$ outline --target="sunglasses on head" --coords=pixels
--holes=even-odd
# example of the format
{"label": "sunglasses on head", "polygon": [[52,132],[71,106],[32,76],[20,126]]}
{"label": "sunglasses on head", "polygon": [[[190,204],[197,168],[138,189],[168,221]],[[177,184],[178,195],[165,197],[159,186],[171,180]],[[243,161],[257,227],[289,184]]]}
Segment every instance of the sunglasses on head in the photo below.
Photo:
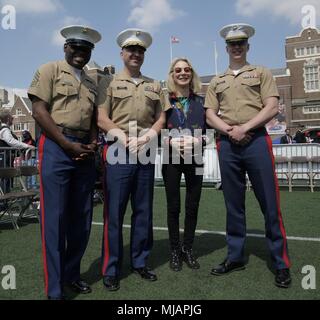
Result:
{"label": "sunglasses on head", "polygon": [[183,71],[186,73],[191,73],[192,69],[191,67],[183,67],[185,68],[176,67],[175,69],[174,67],[174,72],[177,73],[181,73]]}

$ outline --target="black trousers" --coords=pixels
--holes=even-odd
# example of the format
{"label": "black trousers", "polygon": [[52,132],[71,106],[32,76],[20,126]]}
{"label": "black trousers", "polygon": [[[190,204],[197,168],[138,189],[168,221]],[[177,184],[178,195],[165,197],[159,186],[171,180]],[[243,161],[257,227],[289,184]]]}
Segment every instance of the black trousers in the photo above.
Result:
{"label": "black trousers", "polygon": [[203,173],[199,174],[198,169],[202,170],[202,167],[191,164],[166,164],[162,166],[162,173],[165,186],[167,202],[167,219],[169,234],[169,240],[171,249],[177,248],[180,244],[179,229],[179,220],[181,204],[180,195],[180,185],[182,173],[184,172],[186,187],[185,213],[183,246],[188,249],[192,248],[197,222],[198,211],[201,194],[203,178]]}

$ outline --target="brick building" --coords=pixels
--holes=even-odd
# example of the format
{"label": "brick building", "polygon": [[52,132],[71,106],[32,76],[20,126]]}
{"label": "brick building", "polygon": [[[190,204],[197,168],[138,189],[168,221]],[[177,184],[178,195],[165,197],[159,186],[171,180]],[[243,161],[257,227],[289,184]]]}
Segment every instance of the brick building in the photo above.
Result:
{"label": "brick building", "polygon": [[287,67],[290,71],[291,97],[291,107],[289,110],[288,118],[290,119],[290,128],[305,128],[320,127],[320,31],[316,29],[304,29],[299,35],[286,38],[286,57]]}
{"label": "brick building", "polygon": [[20,141],[21,139],[23,130],[26,130],[30,132],[33,138],[37,138],[39,129],[36,125],[34,120],[32,116],[32,106],[31,102],[28,98],[15,95],[14,98],[14,102],[13,106],[10,111],[13,118],[13,122],[12,129],[13,133],[17,136]]}
{"label": "brick building", "polygon": [[114,73],[115,73],[115,69],[114,66],[110,65],[107,65],[107,66],[103,68],[95,62],[93,61],[92,61],[86,65],[85,68],[86,73],[98,84],[102,78],[109,77],[111,78]]}

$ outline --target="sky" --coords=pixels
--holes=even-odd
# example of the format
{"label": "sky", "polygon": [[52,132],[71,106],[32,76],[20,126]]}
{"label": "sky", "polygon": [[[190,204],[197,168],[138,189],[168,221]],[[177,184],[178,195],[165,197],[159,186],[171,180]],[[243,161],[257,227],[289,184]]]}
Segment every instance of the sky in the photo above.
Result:
{"label": "sky", "polygon": [[[201,76],[215,74],[214,46],[216,42],[218,72],[223,72],[228,66],[228,58],[226,54],[224,41],[219,35],[219,30],[225,25],[239,22],[248,23],[255,27],[257,33],[250,40],[251,48],[248,55],[249,63],[263,65],[269,68],[282,68],[286,66],[284,45],[286,37],[298,35],[302,29],[302,20],[307,15],[301,12],[304,5],[313,5],[316,10],[314,25],[320,30],[320,0],[226,0],[222,1],[210,0],[88,0],[0,0],[0,37],[1,41],[0,60],[0,87],[28,88],[35,72],[40,65],[50,61],[64,59],[63,40],[59,35],[59,31],[64,25],[83,24],[97,29],[102,35],[102,41],[98,43],[92,55],[92,59],[102,66],[113,64],[119,72],[122,68],[122,62],[120,58],[120,49],[116,43],[117,34],[128,28],[143,28],[153,35],[153,43],[146,53],[142,73],[147,76],[160,80],[166,79],[170,63],[170,37],[175,35],[181,42],[172,45],[174,57],[186,57],[190,59],[196,72]],[[9,22],[5,11],[6,5],[13,5],[16,11],[16,29],[6,30],[2,25]]]}

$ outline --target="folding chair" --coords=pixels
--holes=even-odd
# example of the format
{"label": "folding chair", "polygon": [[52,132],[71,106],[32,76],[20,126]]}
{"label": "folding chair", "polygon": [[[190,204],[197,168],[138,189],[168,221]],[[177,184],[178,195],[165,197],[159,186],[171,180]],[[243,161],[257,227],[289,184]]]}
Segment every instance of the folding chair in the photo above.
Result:
{"label": "folding chair", "polygon": [[[32,191],[9,191],[3,190],[0,185],[0,202],[1,204],[0,219],[2,218],[7,214],[12,224],[15,229],[20,229],[17,222],[18,218],[15,217],[20,217],[29,205],[33,200],[37,193]],[[10,168],[0,168],[0,179],[11,179],[20,177],[20,172],[18,169],[9,167]],[[16,209],[18,205],[19,209]]]}
{"label": "folding chair", "polygon": [[25,217],[36,217],[40,223],[40,192],[38,188],[34,189],[34,188],[29,189],[26,182],[26,178],[34,176],[37,176],[39,173],[38,168],[34,166],[24,165],[19,167],[20,175],[19,177],[23,192],[33,192],[35,195],[32,200],[31,202],[30,200],[28,206],[25,211],[22,212],[19,218],[19,219],[23,219]]}
{"label": "folding chair", "polygon": [[[19,167],[20,173],[20,180],[22,187],[24,191],[28,191],[29,190],[26,183],[25,184],[24,178],[35,176],[37,176],[39,173],[38,168],[34,166],[24,165]],[[34,189],[37,190],[39,189]],[[34,190],[33,188],[32,190]]]}

